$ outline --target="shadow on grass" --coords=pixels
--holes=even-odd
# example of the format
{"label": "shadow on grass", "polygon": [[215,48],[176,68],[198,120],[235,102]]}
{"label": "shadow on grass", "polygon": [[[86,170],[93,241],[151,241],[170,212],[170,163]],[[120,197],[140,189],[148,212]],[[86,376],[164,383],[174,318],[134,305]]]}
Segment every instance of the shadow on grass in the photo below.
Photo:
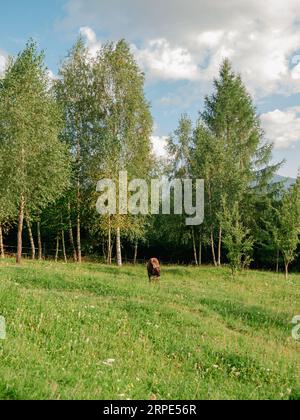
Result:
{"label": "shadow on grass", "polygon": [[84,271],[89,271],[93,273],[113,275],[120,276],[120,275],[131,276],[135,276],[141,273],[143,273],[143,267],[144,269],[144,273],[146,273],[146,267],[141,266],[137,266],[138,268],[142,268],[142,271],[141,269],[137,270],[133,270],[134,266],[128,266],[124,265],[123,267],[118,267],[114,265],[94,264],[92,265],[84,265],[83,268]]}
{"label": "shadow on grass", "polygon": [[[282,392],[288,381],[292,388],[291,399],[299,399],[299,390],[297,387],[297,381],[294,373],[292,367],[285,372],[285,374],[281,374],[276,370],[267,368],[269,366],[264,366],[249,355],[245,355],[229,352],[215,352],[210,349],[206,349],[207,355],[218,369],[212,370],[210,371],[212,375],[224,374],[228,377],[230,377],[236,381],[244,383],[252,383],[258,386],[265,386],[265,392],[270,392],[269,398],[274,400],[274,387],[276,393],[278,395]],[[270,387],[272,384],[272,390]]]}
{"label": "shadow on grass", "polygon": [[296,388],[292,390],[289,400],[292,401],[300,401],[300,388]]}
{"label": "shadow on grass", "polygon": [[164,268],[165,273],[169,275],[174,275],[174,276],[183,278],[187,276],[190,277],[193,272],[191,269],[183,268],[184,267],[177,268],[173,267],[175,268],[166,267],[168,268]]}
{"label": "shadow on grass", "polygon": [[[118,278],[114,279],[111,271],[107,270],[107,274],[102,270],[103,278],[98,278],[94,276],[87,275],[83,275],[71,277],[71,273],[63,273],[43,271],[24,271],[21,272],[16,269],[9,276],[10,280],[19,285],[25,287],[29,286],[37,290],[79,292],[85,292],[93,294],[96,296],[111,297],[131,297],[134,293],[128,286],[128,281],[124,282],[118,280]],[[123,280],[128,278],[126,278],[129,273],[122,272]],[[131,280],[134,284],[136,277],[131,275]],[[148,284],[145,277],[145,284]],[[116,272],[120,275],[120,270]]]}
{"label": "shadow on grass", "polygon": [[0,384],[0,399],[4,400],[5,401],[22,400],[23,399],[22,396],[19,395],[15,389],[7,385],[5,385],[2,381]]}
{"label": "shadow on grass", "polygon": [[240,320],[248,326],[257,329],[264,329],[272,327],[284,332],[289,332],[290,328],[289,321],[289,315],[286,313],[275,313],[267,310],[259,306],[246,306],[243,304],[237,302],[225,300],[225,301],[210,299],[200,299],[200,303],[208,307],[220,315],[226,320]]}

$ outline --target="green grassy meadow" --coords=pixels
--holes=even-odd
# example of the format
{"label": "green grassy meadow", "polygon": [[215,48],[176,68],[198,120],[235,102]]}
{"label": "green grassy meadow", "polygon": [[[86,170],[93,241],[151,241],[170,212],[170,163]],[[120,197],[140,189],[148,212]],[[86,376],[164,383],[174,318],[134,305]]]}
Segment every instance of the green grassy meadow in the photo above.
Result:
{"label": "green grassy meadow", "polygon": [[161,283],[149,285],[145,267],[126,266],[122,269],[87,263],[82,265],[26,262],[19,268],[12,261],[0,262],[0,314],[6,318],[7,339],[0,342],[0,399],[248,399],[300,399],[300,342],[294,341],[291,335],[293,317],[300,314],[300,275],[291,275],[288,282],[280,275],[263,272],[246,272],[233,279],[227,269],[170,267],[164,267]]}

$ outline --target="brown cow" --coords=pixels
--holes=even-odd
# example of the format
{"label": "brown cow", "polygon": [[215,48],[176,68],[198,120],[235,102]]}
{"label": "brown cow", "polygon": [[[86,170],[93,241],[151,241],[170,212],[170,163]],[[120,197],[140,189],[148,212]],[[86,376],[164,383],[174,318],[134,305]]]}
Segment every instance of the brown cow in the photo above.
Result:
{"label": "brown cow", "polygon": [[151,278],[154,277],[158,280],[160,280],[161,270],[159,261],[155,258],[152,258],[148,263],[147,268],[148,272],[149,282],[151,282]]}

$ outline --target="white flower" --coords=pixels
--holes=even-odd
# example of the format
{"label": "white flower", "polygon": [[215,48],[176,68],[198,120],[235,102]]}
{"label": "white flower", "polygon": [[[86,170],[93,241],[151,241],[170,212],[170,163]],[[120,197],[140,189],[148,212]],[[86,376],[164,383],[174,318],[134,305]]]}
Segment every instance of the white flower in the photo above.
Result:
{"label": "white flower", "polygon": [[107,360],[102,362],[104,365],[112,367],[112,366],[115,362],[115,359],[107,359]]}

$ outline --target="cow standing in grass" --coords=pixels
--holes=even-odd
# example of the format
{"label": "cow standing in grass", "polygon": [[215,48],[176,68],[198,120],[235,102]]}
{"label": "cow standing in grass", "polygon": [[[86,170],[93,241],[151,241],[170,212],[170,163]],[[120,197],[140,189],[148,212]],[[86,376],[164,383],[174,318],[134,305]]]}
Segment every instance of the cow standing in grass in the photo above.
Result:
{"label": "cow standing in grass", "polygon": [[152,278],[153,277],[157,279],[158,281],[160,280],[161,270],[159,261],[155,258],[152,258],[148,263],[147,268],[148,272],[149,282],[151,282]]}

